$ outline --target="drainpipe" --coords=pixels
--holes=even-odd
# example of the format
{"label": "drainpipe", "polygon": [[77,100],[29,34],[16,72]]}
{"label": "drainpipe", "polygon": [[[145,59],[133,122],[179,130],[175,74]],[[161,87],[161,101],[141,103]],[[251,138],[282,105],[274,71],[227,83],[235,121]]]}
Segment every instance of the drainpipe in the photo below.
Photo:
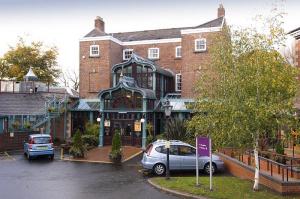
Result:
{"label": "drainpipe", "polygon": [[147,135],[146,131],[147,121],[147,116],[146,112],[147,108],[147,99],[143,98],[143,111],[144,119],[145,119],[143,124],[142,127],[143,127],[142,130],[142,148],[145,149],[146,149],[146,145]]}
{"label": "drainpipe", "polygon": [[104,145],[104,143],[102,142],[104,142],[103,138],[104,140],[104,114],[103,110],[104,108],[104,104],[103,99],[102,101],[100,97],[100,115],[103,117],[100,117],[101,121],[100,119],[99,138],[99,147],[103,147]]}

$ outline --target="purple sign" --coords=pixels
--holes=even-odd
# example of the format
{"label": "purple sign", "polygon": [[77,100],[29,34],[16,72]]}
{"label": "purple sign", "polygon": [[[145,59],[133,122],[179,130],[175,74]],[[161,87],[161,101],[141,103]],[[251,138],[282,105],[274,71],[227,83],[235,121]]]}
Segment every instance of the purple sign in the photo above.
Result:
{"label": "purple sign", "polygon": [[207,137],[198,137],[196,138],[197,140],[197,146],[198,152],[198,156],[209,156],[210,154],[209,138]]}

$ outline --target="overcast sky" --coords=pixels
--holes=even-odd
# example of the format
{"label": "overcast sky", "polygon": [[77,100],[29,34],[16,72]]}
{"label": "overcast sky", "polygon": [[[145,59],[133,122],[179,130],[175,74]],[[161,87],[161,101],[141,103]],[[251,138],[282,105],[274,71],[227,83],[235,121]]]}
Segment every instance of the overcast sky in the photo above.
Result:
{"label": "overcast sky", "polygon": [[[247,26],[254,23],[250,21],[255,15],[260,14],[267,15],[270,11],[273,3],[278,1],[271,0],[199,0],[106,0],[53,0],[49,1],[43,0],[0,0],[0,57],[8,50],[9,45],[15,45],[19,36],[24,37],[26,41],[42,41],[48,46],[57,46],[59,50],[59,56],[58,61],[63,70],[77,70],[79,66],[79,39],[93,29],[95,16],[100,16],[104,19],[106,32],[117,32],[176,27],[195,26],[213,19],[217,18],[217,9],[220,3],[224,5],[226,12],[226,20],[229,25],[238,26]],[[285,22],[284,27],[287,32],[300,26],[299,20],[300,16],[299,10],[300,6],[300,0],[286,0],[283,5],[283,9],[287,14],[284,19]]]}

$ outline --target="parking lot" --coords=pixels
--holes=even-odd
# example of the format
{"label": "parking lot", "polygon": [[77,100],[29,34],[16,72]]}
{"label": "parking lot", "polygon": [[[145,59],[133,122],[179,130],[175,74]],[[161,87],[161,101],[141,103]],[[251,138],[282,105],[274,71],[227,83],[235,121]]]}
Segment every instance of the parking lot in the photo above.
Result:
{"label": "parking lot", "polygon": [[148,184],[145,177],[138,171],[142,168],[139,166],[140,156],[133,159],[120,166],[116,166],[109,164],[83,163],[61,161],[59,158],[59,152],[57,152],[53,161],[46,158],[40,158],[30,161],[25,158],[22,151],[16,152],[1,153],[0,158],[0,186],[1,198],[6,199],[26,198],[35,199],[54,199],[69,199],[119,198],[167,198],[176,198],[161,192],[155,189]]}

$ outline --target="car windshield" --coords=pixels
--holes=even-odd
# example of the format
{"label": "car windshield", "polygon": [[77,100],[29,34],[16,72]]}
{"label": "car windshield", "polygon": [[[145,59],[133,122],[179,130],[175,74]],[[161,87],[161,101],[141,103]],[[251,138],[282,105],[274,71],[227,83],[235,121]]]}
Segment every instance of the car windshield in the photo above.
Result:
{"label": "car windshield", "polygon": [[34,137],[33,139],[35,144],[48,144],[50,141],[50,137]]}

